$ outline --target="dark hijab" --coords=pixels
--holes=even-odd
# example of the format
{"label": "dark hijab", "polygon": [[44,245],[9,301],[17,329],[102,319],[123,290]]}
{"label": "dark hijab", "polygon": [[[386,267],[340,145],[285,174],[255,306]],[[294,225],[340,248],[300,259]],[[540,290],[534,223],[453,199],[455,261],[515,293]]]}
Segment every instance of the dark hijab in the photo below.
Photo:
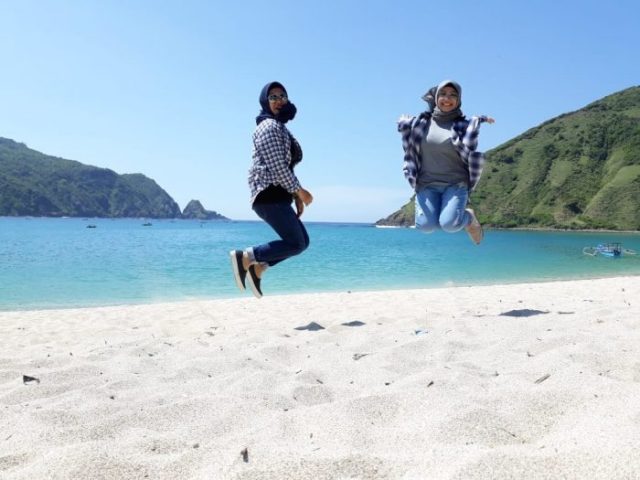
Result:
{"label": "dark hijab", "polygon": [[[269,92],[272,88],[279,87],[287,94],[285,87],[280,82],[271,82],[263,87],[259,99],[261,107],[261,112],[256,118],[256,124],[258,125],[263,121],[267,119],[274,119],[284,124],[295,117],[297,110],[294,104],[289,101],[283,105],[277,115],[273,115],[270,108],[268,98]],[[291,162],[290,167],[292,168],[302,160],[303,154],[301,147],[297,140],[289,133],[289,137],[291,141]]]}
{"label": "dark hijab", "polygon": [[259,96],[259,100],[261,107],[261,111],[256,118],[256,124],[260,124],[264,120],[269,118],[274,119],[282,123],[286,123],[294,118],[297,110],[294,104],[289,101],[281,108],[277,115],[274,115],[270,109],[268,97],[270,90],[277,87],[281,88],[286,94],[287,92],[284,86],[278,82],[271,82],[264,86]]}

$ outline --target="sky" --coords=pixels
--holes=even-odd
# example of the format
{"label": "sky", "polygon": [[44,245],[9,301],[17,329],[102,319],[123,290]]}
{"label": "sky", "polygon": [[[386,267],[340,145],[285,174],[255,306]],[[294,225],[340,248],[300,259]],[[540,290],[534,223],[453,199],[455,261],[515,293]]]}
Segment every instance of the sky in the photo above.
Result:
{"label": "sky", "polygon": [[462,85],[462,111],[467,115],[491,115],[497,123],[481,127],[479,150],[487,151],[555,116],[574,111],[612,93],[640,84],[640,3],[636,0],[543,0],[524,2],[500,0],[437,2],[425,0],[224,1],[166,0],[0,0],[0,137],[12,139],[42,153],[124,173],[141,173],[156,181],[183,209],[190,200],[198,199],[206,208],[236,220],[257,220],[250,206],[247,181],[260,89],[273,80],[284,84],[299,113],[287,125],[304,149],[304,161],[295,169],[301,184],[316,197],[302,217],[308,221],[373,222],[394,212],[413,195],[402,173],[403,151],[395,123],[401,114],[416,114],[425,109],[421,94],[444,79],[454,79]]}

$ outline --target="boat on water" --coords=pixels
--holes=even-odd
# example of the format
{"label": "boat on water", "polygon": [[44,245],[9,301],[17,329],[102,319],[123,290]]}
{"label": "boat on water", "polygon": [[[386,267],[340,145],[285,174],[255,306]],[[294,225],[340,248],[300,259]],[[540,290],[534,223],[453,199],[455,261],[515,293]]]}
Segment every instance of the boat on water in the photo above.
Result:
{"label": "boat on water", "polygon": [[599,256],[597,255],[613,258],[618,258],[624,255],[634,255],[637,253],[633,250],[624,248],[620,242],[612,242],[608,243],[605,243],[583,248],[583,253],[587,255],[594,256]]}

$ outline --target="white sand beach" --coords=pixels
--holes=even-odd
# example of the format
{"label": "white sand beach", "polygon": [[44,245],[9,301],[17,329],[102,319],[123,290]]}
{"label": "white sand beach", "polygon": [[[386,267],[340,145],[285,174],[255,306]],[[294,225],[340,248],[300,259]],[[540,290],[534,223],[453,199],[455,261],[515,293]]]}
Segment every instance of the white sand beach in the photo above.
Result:
{"label": "white sand beach", "polygon": [[102,308],[17,312],[0,312],[0,478],[13,480],[66,479],[562,479],[640,479],[640,276],[580,281],[357,293],[334,293],[234,299]]}

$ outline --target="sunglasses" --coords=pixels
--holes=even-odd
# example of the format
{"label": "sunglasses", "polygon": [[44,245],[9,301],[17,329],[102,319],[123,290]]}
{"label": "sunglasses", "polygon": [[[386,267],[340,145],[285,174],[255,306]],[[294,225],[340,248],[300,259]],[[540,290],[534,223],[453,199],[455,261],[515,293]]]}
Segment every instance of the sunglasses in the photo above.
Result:
{"label": "sunglasses", "polygon": [[270,95],[268,96],[268,100],[271,102],[275,102],[279,100],[285,101],[289,99],[288,98],[286,94],[282,94],[280,95]]}

